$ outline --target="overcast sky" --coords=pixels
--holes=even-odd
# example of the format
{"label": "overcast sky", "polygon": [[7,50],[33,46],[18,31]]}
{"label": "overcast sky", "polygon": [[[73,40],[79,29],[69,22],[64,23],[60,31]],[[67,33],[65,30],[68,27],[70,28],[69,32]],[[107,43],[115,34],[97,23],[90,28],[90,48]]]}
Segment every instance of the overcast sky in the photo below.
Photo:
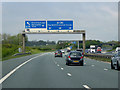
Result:
{"label": "overcast sky", "polygon": [[[74,29],[85,30],[86,30],[87,35],[86,38],[89,39],[95,39],[103,41],[118,40],[118,3],[116,2],[74,2],[32,2],[17,2],[19,3],[11,2],[5,2],[3,3],[2,4],[2,31],[3,33],[7,33],[13,35],[17,34],[23,31],[24,29],[24,20],[27,19],[33,20],[36,19],[38,20],[43,19],[73,19],[74,21]],[[35,35],[28,35],[30,41],[31,40],[68,40],[66,39],[76,40],[81,39],[81,35],[40,35],[42,34],[38,35],[33,34]]]}

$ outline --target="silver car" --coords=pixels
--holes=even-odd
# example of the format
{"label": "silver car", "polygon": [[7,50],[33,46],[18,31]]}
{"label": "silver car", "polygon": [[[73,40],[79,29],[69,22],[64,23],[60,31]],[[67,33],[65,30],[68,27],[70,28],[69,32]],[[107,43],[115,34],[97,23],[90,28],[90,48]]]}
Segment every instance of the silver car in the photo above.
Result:
{"label": "silver car", "polygon": [[116,53],[111,59],[111,69],[115,69],[120,70],[120,52]]}

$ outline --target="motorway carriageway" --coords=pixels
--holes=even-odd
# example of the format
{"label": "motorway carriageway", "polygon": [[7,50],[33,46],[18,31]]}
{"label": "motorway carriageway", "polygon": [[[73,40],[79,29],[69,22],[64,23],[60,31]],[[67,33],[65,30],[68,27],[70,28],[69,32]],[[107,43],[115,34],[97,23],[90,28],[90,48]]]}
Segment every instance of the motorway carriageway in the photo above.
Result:
{"label": "motorway carriageway", "polygon": [[3,76],[0,80],[0,84],[2,84],[2,87],[5,88],[84,88],[88,89],[95,88],[118,88],[118,71],[116,70],[111,70],[110,65],[110,63],[107,63],[99,61],[86,58],[84,60],[84,66],[71,65],[69,66],[65,65],[65,56],[61,58],[62,57],[54,57],[54,53],[52,52],[48,53],[45,53],[27,56],[9,60],[3,61],[2,68],[3,72]]}

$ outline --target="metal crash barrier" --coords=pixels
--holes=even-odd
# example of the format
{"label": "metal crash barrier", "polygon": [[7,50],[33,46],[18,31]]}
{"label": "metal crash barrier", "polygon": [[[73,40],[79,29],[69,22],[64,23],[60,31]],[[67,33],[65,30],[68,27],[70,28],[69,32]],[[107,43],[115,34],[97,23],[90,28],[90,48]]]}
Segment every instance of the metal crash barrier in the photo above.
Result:
{"label": "metal crash barrier", "polygon": [[95,57],[102,58],[106,58],[111,59],[112,56],[113,58],[113,55],[109,55],[97,54],[85,54],[86,57]]}

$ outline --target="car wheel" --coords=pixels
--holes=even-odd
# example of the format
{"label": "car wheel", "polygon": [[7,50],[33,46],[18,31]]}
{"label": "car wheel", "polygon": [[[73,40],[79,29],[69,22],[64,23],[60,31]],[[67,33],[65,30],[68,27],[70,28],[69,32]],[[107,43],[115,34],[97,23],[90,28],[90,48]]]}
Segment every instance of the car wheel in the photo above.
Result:
{"label": "car wheel", "polygon": [[84,62],[82,60],[80,63],[81,66],[84,66]]}
{"label": "car wheel", "polygon": [[68,65],[67,61],[66,64],[67,65]]}
{"label": "car wheel", "polygon": [[68,63],[68,67],[70,64],[71,63]]}
{"label": "car wheel", "polygon": [[117,70],[120,70],[120,66],[118,60],[117,63]]}
{"label": "car wheel", "polygon": [[111,69],[115,69],[115,67],[114,67],[111,59]]}
{"label": "car wheel", "polygon": [[69,64],[66,60],[66,65],[70,65]]}

